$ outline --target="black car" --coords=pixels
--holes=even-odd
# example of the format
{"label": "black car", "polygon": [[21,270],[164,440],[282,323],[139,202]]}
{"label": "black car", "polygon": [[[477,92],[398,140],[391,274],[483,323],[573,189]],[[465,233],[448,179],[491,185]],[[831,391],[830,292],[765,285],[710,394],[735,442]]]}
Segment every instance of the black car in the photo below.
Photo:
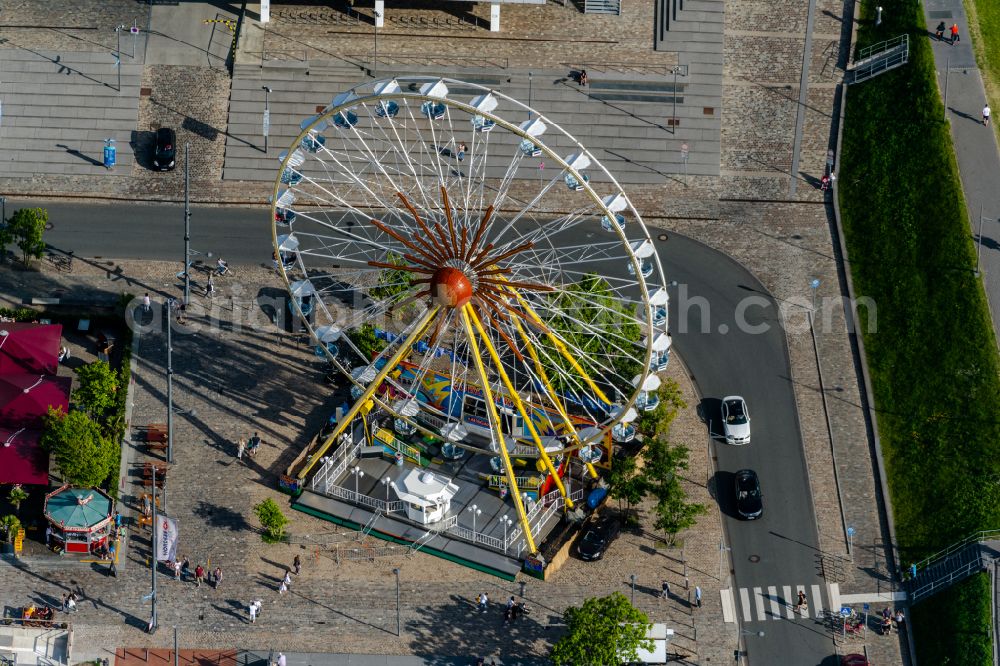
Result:
{"label": "black car", "polygon": [[757,475],[753,470],[746,469],[736,472],[735,477],[736,504],[739,516],[749,521],[761,517],[763,509],[762,496],[759,480]]}
{"label": "black car", "polygon": [[175,166],[176,150],[176,138],[174,130],[167,128],[159,128],[156,133],[156,141],[153,162],[153,166],[160,171],[172,170]]}
{"label": "black car", "polygon": [[606,520],[593,523],[585,527],[577,546],[577,552],[580,558],[585,561],[595,561],[601,559],[618,532],[615,520]]}

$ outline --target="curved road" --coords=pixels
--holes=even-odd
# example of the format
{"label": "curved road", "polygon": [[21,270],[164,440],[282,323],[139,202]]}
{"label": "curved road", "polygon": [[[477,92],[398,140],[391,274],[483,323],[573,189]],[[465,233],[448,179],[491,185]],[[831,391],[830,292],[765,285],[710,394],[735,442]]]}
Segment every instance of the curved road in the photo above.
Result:
{"label": "curved road", "polygon": [[[693,240],[671,233],[668,241],[656,241],[668,278],[679,282],[671,300],[671,325],[674,343],[705,399],[699,408],[717,435],[721,432],[718,423],[718,400],[726,394],[741,394],[747,399],[752,419],[752,445],[734,448],[715,441],[716,473],[710,486],[720,505],[731,551],[736,588],[746,588],[753,599],[753,588],[776,587],[778,602],[783,602],[782,586],[824,585],[817,573],[818,540],[785,341],[776,305],[753,276],[731,259]],[[9,202],[8,209],[39,204],[48,209],[53,227],[45,236],[53,247],[85,257],[110,257],[121,259],[179,260],[183,252],[183,214],[180,205],[105,205],[52,202]],[[196,207],[192,207],[192,248],[223,257],[234,265],[270,263],[270,231],[265,223],[268,209]],[[750,662],[761,666],[786,663],[798,666],[835,663],[830,637],[816,621],[806,619],[758,621],[756,612],[742,634]],[[733,518],[733,472],[748,467],[756,470],[761,478],[765,510],[761,520],[746,522]],[[738,318],[758,331],[736,325]],[[737,591],[737,617],[743,620]],[[732,626],[734,646],[737,640],[737,626]],[[772,607],[768,599],[764,609],[769,615]]]}

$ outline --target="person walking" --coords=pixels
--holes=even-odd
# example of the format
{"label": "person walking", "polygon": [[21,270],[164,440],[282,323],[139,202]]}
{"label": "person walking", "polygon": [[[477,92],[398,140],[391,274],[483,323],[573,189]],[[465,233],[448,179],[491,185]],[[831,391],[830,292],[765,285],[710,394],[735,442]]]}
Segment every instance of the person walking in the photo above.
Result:
{"label": "person walking", "polygon": [[896,626],[897,631],[902,631],[905,621],[905,617],[903,612],[901,609],[897,609],[894,616],[894,619]]}
{"label": "person walking", "polygon": [[300,555],[296,554],[293,560],[293,567],[295,575],[298,576],[301,571],[301,560]]}
{"label": "person walking", "polygon": [[292,583],[291,571],[287,568],[282,582],[289,587],[293,584]]}
{"label": "person walking", "polygon": [[180,561],[175,561],[173,564],[175,579],[179,581],[182,580],[182,565]]}
{"label": "person walking", "polygon": [[210,272],[207,282],[205,291],[207,297],[213,297],[215,293],[215,287],[213,277]]}
{"label": "person walking", "polygon": [[205,572],[204,568],[199,564],[195,569],[196,586],[200,587],[204,578]]}
{"label": "person walking", "polygon": [[287,666],[287,662],[286,657],[282,652],[279,652],[277,660],[277,666]]}
{"label": "person walking", "polygon": [[960,40],[959,28],[956,22],[950,27],[950,34],[951,38],[950,40],[950,44],[953,45]]}
{"label": "person walking", "polygon": [[246,442],[245,438],[241,437],[238,442],[237,451],[237,459],[242,460],[244,453],[246,449]]}
{"label": "person walking", "polygon": [[943,41],[944,37],[944,33],[946,29],[946,25],[944,21],[940,21],[935,31],[935,36],[939,41]]}
{"label": "person walking", "polygon": [[661,589],[660,598],[664,599],[668,599],[670,596],[670,588],[668,580],[663,580],[661,585]]}
{"label": "person walking", "polygon": [[278,590],[279,596],[284,594],[289,591],[287,590],[289,589],[287,584],[283,579],[279,585]]}
{"label": "person walking", "polygon": [[221,583],[222,577],[222,572],[220,567],[216,567],[213,573],[213,583],[214,589],[218,590]]}
{"label": "person walking", "polygon": [[458,145],[457,159],[462,162],[467,151],[467,145],[463,142]]}
{"label": "person walking", "polygon": [[479,609],[482,613],[486,613],[488,605],[488,596],[484,591],[478,598],[478,603]]}
{"label": "person walking", "polygon": [[76,604],[75,593],[70,593],[67,597],[65,603],[66,613],[76,612]]}
{"label": "person walking", "polygon": [[248,609],[251,624],[254,624],[257,618],[260,608],[258,599],[250,602]]}
{"label": "person walking", "polygon": [[803,590],[799,590],[798,592],[796,605],[793,607],[793,611],[807,610],[808,608],[807,598],[805,593]]}
{"label": "person walking", "polygon": [[149,313],[151,310],[151,300],[147,291],[143,298],[143,308],[145,313]]}
{"label": "person walking", "polygon": [[990,107],[987,103],[983,108],[982,112],[983,122],[984,126],[988,126],[990,121],[991,111]]}
{"label": "person walking", "polygon": [[62,597],[61,611],[65,613],[66,612],[68,612],[68,595],[64,594]]}
{"label": "person walking", "polygon": [[702,604],[702,591],[700,586],[696,586],[695,591],[695,596],[696,606],[700,608]]}

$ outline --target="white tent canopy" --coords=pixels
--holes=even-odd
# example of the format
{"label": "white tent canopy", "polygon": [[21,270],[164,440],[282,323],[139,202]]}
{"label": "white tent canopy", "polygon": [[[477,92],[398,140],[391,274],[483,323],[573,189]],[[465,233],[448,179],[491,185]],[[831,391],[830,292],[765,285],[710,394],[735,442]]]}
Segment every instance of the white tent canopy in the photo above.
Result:
{"label": "white tent canopy", "polygon": [[423,84],[420,89],[420,93],[423,95],[434,98],[445,98],[448,94],[448,89],[442,78],[436,82]]}
{"label": "white tent canopy", "polygon": [[479,111],[486,113],[493,111],[497,107],[498,103],[496,99],[490,92],[476,97],[471,100],[470,105]]}

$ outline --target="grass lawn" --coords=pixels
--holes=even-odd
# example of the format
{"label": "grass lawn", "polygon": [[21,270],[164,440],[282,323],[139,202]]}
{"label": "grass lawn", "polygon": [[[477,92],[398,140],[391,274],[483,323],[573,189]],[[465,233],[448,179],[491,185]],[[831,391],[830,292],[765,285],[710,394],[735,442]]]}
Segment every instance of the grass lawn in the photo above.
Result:
{"label": "grass lawn", "polygon": [[991,107],[1000,110],[1000,3],[995,0],[964,0],[970,23],[970,31],[976,51],[976,58],[982,72]]}
{"label": "grass lawn", "polygon": [[[877,305],[877,331],[864,331],[896,528],[904,566],[977,531],[1000,527],[1000,365],[984,292],[974,272],[975,255],[948,127],[941,121],[942,107],[921,8],[917,0],[900,0],[886,9],[881,27],[872,26],[873,3],[865,3],[857,47],[910,33],[910,64],[849,89],[840,174],[841,211],[857,297],[870,296]],[[936,612],[918,612],[913,623],[918,638],[920,663],[993,664],[978,658],[936,662],[923,652],[932,637],[962,636],[970,655],[991,655],[989,637],[968,630],[989,620],[988,588],[982,603],[972,603],[957,590],[922,604]],[[967,594],[975,597],[979,588],[972,586]]]}
{"label": "grass lawn", "polygon": [[[982,573],[962,582],[933,598],[932,602],[920,604],[913,610],[911,621],[919,629],[915,634],[919,663],[946,666],[962,666],[968,664],[992,664],[990,605],[991,592],[989,574]],[[941,623],[946,613],[955,617],[947,619],[949,627],[946,631]]]}

